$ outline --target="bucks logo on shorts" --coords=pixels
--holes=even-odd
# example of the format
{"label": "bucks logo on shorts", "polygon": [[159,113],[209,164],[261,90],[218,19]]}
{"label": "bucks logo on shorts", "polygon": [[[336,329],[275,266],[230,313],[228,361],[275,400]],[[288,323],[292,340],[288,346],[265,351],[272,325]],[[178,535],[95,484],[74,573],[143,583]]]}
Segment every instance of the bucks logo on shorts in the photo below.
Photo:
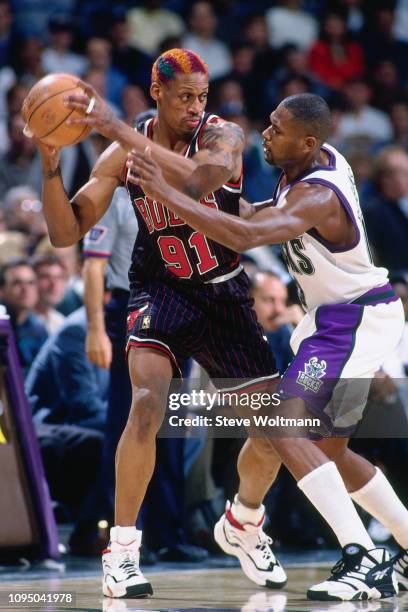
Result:
{"label": "bucks logo on shorts", "polygon": [[317,357],[313,357],[309,359],[308,363],[305,363],[303,372],[299,371],[298,376],[296,382],[304,387],[305,390],[309,390],[317,393],[320,389],[323,383],[320,379],[324,377],[326,373],[326,361],[322,360],[319,362]]}

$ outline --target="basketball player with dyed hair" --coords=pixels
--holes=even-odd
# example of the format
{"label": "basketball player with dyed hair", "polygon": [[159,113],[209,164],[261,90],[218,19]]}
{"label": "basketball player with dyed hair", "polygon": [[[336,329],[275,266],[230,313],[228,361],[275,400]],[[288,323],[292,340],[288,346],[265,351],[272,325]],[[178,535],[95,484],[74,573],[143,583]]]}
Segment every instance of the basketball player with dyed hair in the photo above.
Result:
{"label": "basketball player with dyed hair", "polygon": [[[270,116],[271,125],[263,132],[265,160],[283,169],[271,201],[252,206],[245,219],[200,206],[164,182],[158,165],[148,151],[129,155],[129,180],[140,186],[151,197],[157,199],[210,239],[238,252],[262,245],[282,243],[288,266],[297,283],[306,314],[294,332],[291,342],[295,355],[278,388],[283,399],[281,413],[318,417],[323,426],[317,433],[320,440],[315,443],[308,437],[251,439],[245,443],[270,458],[270,471],[283,462],[296,479],[300,488],[332,527],[342,548],[342,562],[335,565],[329,579],[310,588],[307,597],[318,600],[358,600],[390,597],[397,593],[397,581],[404,590],[408,587],[408,513],[382,472],[347,448],[348,437],[361,419],[369,386],[363,380],[372,378],[401,337],[404,321],[402,304],[389,283],[386,269],[376,267],[372,262],[352,170],[343,156],[325,142],[331,130],[330,110],[323,99],[310,93],[285,98]],[[390,560],[388,551],[374,546],[353,505],[352,500],[383,523],[391,532],[401,547],[399,554]],[[254,525],[258,519],[262,501],[259,491],[266,493],[272,482],[270,474],[258,471],[250,482],[241,482],[239,497],[248,506],[247,520]],[[225,552],[237,555],[238,535],[245,528],[226,513],[215,526],[215,538]]]}
{"label": "basketball player with dyed hair", "polygon": [[[185,220],[145,194],[140,187],[127,181],[126,156],[130,148],[143,151],[148,143],[169,184],[200,202],[203,208],[223,211],[234,217],[247,214],[248,206],[244,203],[240,211],[243,135],[240,127],[205,112],[208,88],[207,67],[197,54],[185,49],[173,49],[160,56],[153,65],[151,95],[157,104],[157,118],[146,119],[135,131],[115,117],[106,104],[86,82],[82,84],[86,94],[66,96],[67,107],[82,109],[87,115],[77,122],[91,125],[105,136],[115,141],[99,158],[88,181],[69,202],[65,193],[59,169],[59,152],[39,143],[44,173],[43,196],[44,211],[53,245],[63,246],[75,243],[100,219],[111,201],[114,189],[122,183],[127,186],[138,220],[139,230],[132,257],[128,325],[128,364],[132,387],[132,404],[128,421],[117,449],[115,526],[111,530],[111,542],[103,557],[103,593],[111,597],[142,597],[152,593],[152,587],[139,568],[140,533],[134,525],[155,465],[155,438],[164,416],[169,386],[173,377],[179,376],[185,360],[191,356],[215,379],[233,380],[243,392],[250,392],[253,385],[267,389],[279,379],[272,353],[257,320],[248,291],[249,281],[240,264],[237,253],[207,238],[187,225]],[[244,564],[257,584],[278,588],[286,583],[286,574],[272,553],[269,539],[262,530],[263,512],[261,507],[257,512],[257,520],[239,540],[245,544]],[[240,457],[240,476],[249,483],[257,470],[268,474],[268,457],[260,457],[251,446],[245,446]],[[230,513],[237,521],[246,522],[248,510],[237,498]]]}

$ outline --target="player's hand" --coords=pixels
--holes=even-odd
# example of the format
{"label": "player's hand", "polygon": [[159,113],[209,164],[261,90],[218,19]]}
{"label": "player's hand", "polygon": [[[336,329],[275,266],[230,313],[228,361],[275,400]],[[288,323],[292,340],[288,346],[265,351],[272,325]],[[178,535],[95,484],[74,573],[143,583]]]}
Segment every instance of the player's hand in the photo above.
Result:
{"label": "player's hand", "polygon": [[107,369],[109,368],[112,360],[112,344],[106,332],[89,330],[86,337],[86,350],[87,356],[90,362],[99,367]]}
{"label": "player's hand", "polygon": [[112,140],[116,139],[118,125],[120,122],[111,108],[108,104],[96,91],[92,86],[83,81],[79,80],[77,85],[83,89],[83,93],[77,94],[67,94],[64,98],[64,103],[69,109],[81,111],[84,116],[75,118],[67,118],[66,125],[87,125],[92,127],[97,131],[106,137]]}
{"label": "player's hand", "polygon": [[45,144],[39,139],[34,136],[32,136],[39,150],[41,158],[42,166],[44,173],[54,173],[58,169],[60,162],[60,149]]}
{"label": "player's hand", "polygon": [[140,186],[146,195],[159,202],[169,190],[169,186],[164,178],[160,167],[157,163],[151,156],[151,148],[147,146],[144,152],[140,153],[135,150],[131,150],[127,155],[127,164],[128,171],[127,180],[132,183]]}

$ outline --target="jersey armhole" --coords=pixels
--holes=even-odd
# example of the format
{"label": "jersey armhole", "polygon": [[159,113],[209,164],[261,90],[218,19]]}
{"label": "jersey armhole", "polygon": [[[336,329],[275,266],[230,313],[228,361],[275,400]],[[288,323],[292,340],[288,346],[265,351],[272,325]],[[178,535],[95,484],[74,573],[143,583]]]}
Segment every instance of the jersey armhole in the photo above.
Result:
{"label": "jersey armhole", "polygon": [[324,179],[311,178],[302,181],[311,184],[319,184],[332,190],[336,195],[348,217],[352,222],[355,232],[355,237],[351,244],[344,247],[339,247],[327,240],[320,234],[316,228],[312,228],[306,232],[314,238],[332,253],[340,253],[349,251],[353,249],[359,244],[361,236],[360,230],[358,226],[351,206],[344,194],[340,191],[336,185]]}

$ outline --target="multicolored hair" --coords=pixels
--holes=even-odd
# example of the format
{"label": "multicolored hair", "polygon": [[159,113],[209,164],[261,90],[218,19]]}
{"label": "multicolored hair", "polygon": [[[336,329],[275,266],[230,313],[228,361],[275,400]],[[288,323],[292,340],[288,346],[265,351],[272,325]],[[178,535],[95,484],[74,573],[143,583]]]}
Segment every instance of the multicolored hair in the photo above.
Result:
{"label": "multicolored hair", "polygon": [[157,58],[152,67],[152,82],[158,82],[163,84],[167,84],[171,80],[175,78],[177,74],[190,74],[200,72],[208,76],[208,69],[207,64],[203,61],[199,55],[192,51],[187,49],[174,48],[165,52]]}

